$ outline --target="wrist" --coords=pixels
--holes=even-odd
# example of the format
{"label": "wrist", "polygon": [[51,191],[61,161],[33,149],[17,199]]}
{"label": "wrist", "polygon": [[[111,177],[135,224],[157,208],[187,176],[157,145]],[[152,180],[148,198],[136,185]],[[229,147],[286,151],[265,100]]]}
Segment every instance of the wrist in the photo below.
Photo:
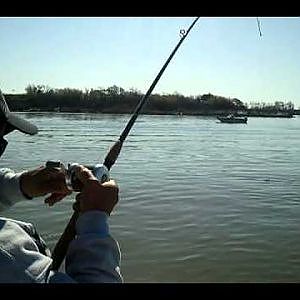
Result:
{"label": "wrist", "polygon": [[108,210],[100,208],[93,207],[90,207],[86,208],[80,208],[80,212],[82,213],[86,213],[91,211],[95,211],[104,213],[108,216],[110,216],[110,212]]}
{"label": "wrist", "polygon": [[33,199],[33,195],[30,193],[30,189],[29,187],[30,185],[27,179],[26,172],[23,172],[20,177],[19,184],[20,190],[25,198],[30,200]]}
{"label": "wrist", "polygon": [[100,237],[106,237],[109,235],[108,216],[104,211],[94,210],[88,210],[90,211],[82,212],[80,215],[77,221],[76,226],[76,231],[78,235],[89,234],[96,234]]}

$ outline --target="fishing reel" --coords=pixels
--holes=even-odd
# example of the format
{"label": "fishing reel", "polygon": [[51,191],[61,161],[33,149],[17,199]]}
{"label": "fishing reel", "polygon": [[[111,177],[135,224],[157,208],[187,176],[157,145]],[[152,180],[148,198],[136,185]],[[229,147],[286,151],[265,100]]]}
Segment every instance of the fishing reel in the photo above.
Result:
{"label": "fishing reel", "polygon": [[[65,180],[67,188],[71,191],[80,191],[82,188],[82,184],[79,180],[75,175],[75,168],[80,165],[77,163],[69,163],[67,169],[64,165],[64,164],[59,161],[47,161],[46,163],[46,167],[49,168],[59,168],[63,170],[65,174]],[[102,183],[108,181],[110,178],[109,171],[107,167],[102,164],[96,164],[94,165],[85,165],[84,167],[88,168],[97,179]]]}

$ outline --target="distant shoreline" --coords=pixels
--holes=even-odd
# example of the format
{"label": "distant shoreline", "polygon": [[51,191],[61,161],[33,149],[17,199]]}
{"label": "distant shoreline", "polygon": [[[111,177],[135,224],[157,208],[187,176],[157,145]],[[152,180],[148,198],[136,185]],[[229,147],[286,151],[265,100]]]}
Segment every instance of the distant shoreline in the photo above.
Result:
{"label": "distant shoreline", "polygon": [[[66,88],[62,89],[53,89],[46,86],[38,86],[30,85],[25,89],[27,94],[6,94],[9,108],[13,111],[26,112],[41,112],[84,113],[119,114],[132,114],[143,96],[143,94],[133,89],[126,91],[120,87],[116,86],[108,87],[107,89],[89,90],[83,91],[75,89]],[[278,101],[273,104],[261,103],[255,103],[249,107],[240,100],[236,98],[228,98],[211,94],[207,94],[187,97],[177,93],[173,94],[156,94],[150,95],[149,99],[140,112],[140,114],[149,115],[176,115],[181,116],[185,115],[198,116],[224,116],[231,114],[238,116],[256,117],[291,118],[295,115],[300,114],[300,111],[294,109],[294,105],[290,102],[285,103]]]}
{"label": "distant shoreline", "polygon": [[[51,110],[32,109],[28,110],[19,110],[15,112],[24,113],[76,113],[105,114],[132,114],[133,112],[121,110],[94,111],[89,109],[73,109],[67,108],[69,109],[65,109],[59,110],[57,109]],[[139,113],[142,115],[162,115],[195,116],[215,116],[225,115],[229,112],[220,111],[200,112],[176,112],[172,111],[168,112],[160,111],[149,111],[143,112],[143,111]],[[294,115],[300,115],[300,110],[295,110],[293,114],[275,114],[255,113],[251,112],[242,114],[244,116],[251,117],[274,118],[293,118]]]}

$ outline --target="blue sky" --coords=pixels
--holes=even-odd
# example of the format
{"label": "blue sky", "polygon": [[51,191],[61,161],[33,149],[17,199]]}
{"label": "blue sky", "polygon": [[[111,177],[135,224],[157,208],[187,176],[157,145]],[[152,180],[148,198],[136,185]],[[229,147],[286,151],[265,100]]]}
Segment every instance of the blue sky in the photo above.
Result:
{"label": "blue sky", "polygon": [[[81,89],[113,86],[115,84],[125,89],[136,88],[145,94],[156,75],[180,38],[179,29],[187,29],[194,19],[193,17],[126,17],[70,18],[0,18],[0,87],[4,93],[23,93],[27,84],[44,84],[54,88],[68,87]],[[239,99],[246,103],[255,102],[272,103],[276,101],[293,102],[296,107],[300,107],[300,40],[300,18],[259,17],[262,33],[260,37],[255,17],[202,17],[195,25],[166,70],[153,92],[162,93],[172,93],[177,92],[187,96],[208,93]]]}

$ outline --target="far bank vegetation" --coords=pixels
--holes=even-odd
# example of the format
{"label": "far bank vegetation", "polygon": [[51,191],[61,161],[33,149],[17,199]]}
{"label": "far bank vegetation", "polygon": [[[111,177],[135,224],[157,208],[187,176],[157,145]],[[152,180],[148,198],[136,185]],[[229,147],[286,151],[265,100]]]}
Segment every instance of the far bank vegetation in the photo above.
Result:
{"label": "far bank vegetation", "polygon": [[[70,88],[63,88],[57,89],[51,88],[45,85],[34,85],[30,84],[25,89],[26,93],[22,94],[10,94],[6,95],[7,102],[12,111],[52,111],[69,112],[114,113],[132,113],[137,104],[143,95],[141,92],[134,88],[129,89],[128,91],[115,85],[107,88],[88,89],[82,90]],[[143,108],[141,113],[148,114],[177,114],[200,115],[219,115],[231,113],[250,115],[262,113],[262,114],[284,112],[293,113],[294,109],[294,105],[290,102],[278,101],[272,104],[253,102],[249,105],[236,98],[228,98],[221,96],[217,96],[209,93],[195,96],[185,96],[176,92],[172,94],[152,94]]]}

